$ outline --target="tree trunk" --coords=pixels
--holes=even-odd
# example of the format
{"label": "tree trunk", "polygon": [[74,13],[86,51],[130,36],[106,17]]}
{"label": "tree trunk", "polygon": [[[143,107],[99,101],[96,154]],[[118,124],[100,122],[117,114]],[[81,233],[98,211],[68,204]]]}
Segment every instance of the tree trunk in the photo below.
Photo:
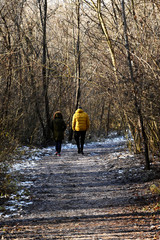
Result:
{"label": "tree trunk", "polygon": [[[104,114],[105,103],[104,99],[102,99],[102,103],[103,105],[102,106],[101,113],[99,121],[99,129],[98,136],[100,136],[101,135],[102,127],[103,116]],[[104,131],[103,130],[103,132],[104,132]]]}
{"label": "tree trunk", "polygon": [[128,64],[130,72],[131,80],[133,84],[134,92],[134,96],[135,106],[137,111],[141,126],[141,131],[144,144],[145,156],[146,165],[146,169],[149,170],[150,168],[149,154],[148,147],[148,141],[147,136],[145,132],[144,122],[142,114],[141,108],[138,103],[136,93],[135,84],[135,80],[133,74],[133,69],[131,61],[130,51],[129,48],[129,44],[127,30],[127,25],[126,20],[125,9],[124,0],[122,0],[122,13],[124,28],[125,45],[127,52]]}
{"label": "tree trunk", "polygon": [[[2,103],[1,118],[5,117],[6,119],[8,116],[8,109],[10,98],[10,90],[12,79],[12,54],[10,54],[8,58],[8,62],[7,69],[8,69],[7,74],[7,80],[5,89],[4,94],[2,98]],[[6,43],[7,42],[8,43],[7,48],[10,53],[11,49],[11,36],[8,28],[7,23],[5,19],[6,18],[2,16],[2,19],[4,23],[5,28],[7,33],[6,32],[6,36],[5,40],[7,39]]]}
{"label": "tree trunk", "polygon": [[110,111],[111,101],[110,101],[108,106],[107,119],[106,129],[107,135],[108,137],[109,132],[110,118]]}
{"label": "tree trunk", "polygon": [[44,139],[45,137],[46,141],[49,140],[50,140],[50,120],[49,107],[48,92],[47,75],[46,66],[47,58],[46,60],[47,53],[46,55],[47,51],[46,35],[46,31],[47,15],[47,0],[44,1],[44,6],[43,17],[42,14],[41,7],[39,4],[40,8],[40,11],[42,24],[43,30],[43,48],[42,65],[42,72],[43,86],[43,90],[45,106],[46,125],[46,129]]}
{"label": "tree trunk", "polygon": [[80,51],[80,0],[77,0],[76,6],[77,16],[77,28],[78,26],[77,33],[77,38],[76,55],[76,77],[77,83],[76,90],[76,94],[75,109],[77,109],[80,101],[80,97],[81,93],[80,86],[81,70],[81,66]]}

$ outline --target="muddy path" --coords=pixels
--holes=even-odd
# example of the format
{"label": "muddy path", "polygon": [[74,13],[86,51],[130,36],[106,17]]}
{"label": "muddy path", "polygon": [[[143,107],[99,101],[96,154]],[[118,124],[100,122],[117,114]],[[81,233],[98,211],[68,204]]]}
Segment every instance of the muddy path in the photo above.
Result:
{"label": "muddy path", "polygon": [[124,239],[128,240],[133,239],[160,239],[159,235],[160,229],[160,216],[158,211],[153,211],[152,206],[159,200],[157,195],[154,195],[149,191],[151,184],[158,184],[159,168],[158,163],[153,163],[151,171],[145,171],[143,160],[141,156],[136,157],[128,152],[123,142],[118,143],[85,147],[83,155],[77,153],[76,149],[63,149],[60,157],[52,155],[44,157],[37,161],[35,165],[26,167],[23,175],[19,172],[15,172],[23,181],[28,182],[28,186],[30,197],[30,204],[22,206],[21,211],[14,216],[10,217],[1,217],[0,230],[0,239],[48,239],[83,240]]}

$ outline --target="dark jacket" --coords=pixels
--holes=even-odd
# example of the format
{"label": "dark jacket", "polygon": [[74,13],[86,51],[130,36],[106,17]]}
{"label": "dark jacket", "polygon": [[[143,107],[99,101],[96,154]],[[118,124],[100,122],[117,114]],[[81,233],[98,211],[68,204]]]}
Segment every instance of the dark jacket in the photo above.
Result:
{"label": "dark jacket", "polygon": [[54,118],[51,125],[51,128],[53,132],[53,137],[55,141],[60,141],[64,139],[64,132],[66,129],[66,125],[63,119],[63,117],[60,111],[58,111],[54,114]]}

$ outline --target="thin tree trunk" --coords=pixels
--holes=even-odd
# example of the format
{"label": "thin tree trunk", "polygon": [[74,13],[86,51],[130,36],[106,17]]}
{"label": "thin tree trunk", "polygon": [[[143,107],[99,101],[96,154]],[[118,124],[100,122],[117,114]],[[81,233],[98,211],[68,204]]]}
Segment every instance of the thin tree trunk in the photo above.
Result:
{"label": "thin tree trunk", "polygon": [[[3,97],[2,98],[2,105],[1,115],[2,119],[5,115],[6,118],[8,115],[8,109],[10,98],[10,90],[12,79],[12,55],[11,52],[8,58],[8,64],[7,69],[8,67],[7,76],[7,81]],[[7,48],[10,53],[11,51],[11,38],[10,34],[5,17],[2,16],[2,19],[4,23],[4,25],[6,29],[7,33],[5,37],[3,37],[5,41],[6,41],[8,45]]]}
{"label": "thin tree trunk", "polygon": [[118,83],[117,70],[116,64],[116,60],[114,50],[110,39],[109,34],[107,30],[106,24],[105,24],[101,10],[101,0],[97,0],[97,8],[94,3],[95,10],[96,10],[98,14],[98,18],[103,31],[106,38],[106,39],[109,49],[112,61],[114,73],[116,81],[116,83]]}
{"label": "thin tree trunk", "polygon": [[134,96],[135,106],[137,111],[141,126],[141,130],[142,136],[144,143],[145,153],[146,169],[150,169],[149,153],[148,148],[148,141],[147,136],[145,132],[144,122],[142,114],[141,108],[138,103],[136,93],[135,84],[135,80],[133,74],[133,69],[131,61],[130,51],[129,48],[129,44],[127,30],[127,25],[126,20],[125,9],[124,0],[122,0],[122,14],[124,25],[124,29],[125,45],[127,52],[128,64],[130,72],[131,80],[133,84],[134,92]]}
{"label": "thin tree trunk", "polygon": [[47,0],[45,0],[44,3],[44,15],[42,19],[42,14],[40,10],[41,16],[41,18],[43,30],[43,48],[42,65],[42,72],[43,86],[43,90],[45,103],[45,107],[46,123],[46,131],[45,136],[44,136],[46,140],[49,140],[50,138],[50,119],[49,108],[48,91],[47,79],[46,62],[47,51],[46,36],[46,32],[47,14]]}
{"label": "thin tree trunk", "polygon": [[107,116],[107,122],[106,127],[107,131],[106,129],[107,135],[108,136],[109,131],[110,117],[110,111],[111,101],[109,101],[108,109]]}
{"label": "thin tree trunk", "polygon": [[78,107],[78,105],[80,101],[80,97],[81,93],[80,86],[81,70],[81,66],[80,51],[80,0],[77,0],[76,10],[77,12],[77,38],[76,55],[76,75],[77,83],[76,90],[76,94],[75,109],[79,108]]}
{"label": "thin tree trunk", "polygon": [[101,113],[99,121],[99,131],[98,135],[100,136],[102,128],[102,123],[104,112],[105,103],[104,99],[102,99],[103,103],[102,102],[103,105],[102,106]]}
{"label": "thin tree trunk", "polygon": [[[75,57],[76,61],[74,62],[76,62],[75,66],[76,70],[75,68],[76,87],[76,91],[75,104],[75,110],[77,109],[80,102],[81,91],[80,86],[81,70],[81,66],[80,49],[80,0],[77,0],[76,5],[77,22],[77,40],[75,48]],[[73,132],[72,127],[69,130],[69,141],[71,141],[73,136]]]}

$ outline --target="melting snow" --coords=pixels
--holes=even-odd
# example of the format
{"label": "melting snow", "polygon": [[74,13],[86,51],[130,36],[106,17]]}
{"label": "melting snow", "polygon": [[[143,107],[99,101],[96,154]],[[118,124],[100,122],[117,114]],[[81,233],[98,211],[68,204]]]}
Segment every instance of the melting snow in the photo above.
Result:
{"label": "melting snow", "polygon": [[[19,171],[23,174],[25,169],[29,168],[33,168],[37,163],[43,156],[53,155],[55,151],[55,146],[44,148],[34,148],[32,149],[26,146],[22,146],[19,150],[25,154],[20,157],[18,155],[14,158],[16,158],[15,162],[12,166],[9,171],[10,173],[14,172]],[[11,214],[0,213],[0,216],[2,216],[6,218],[9,217],[17,215],[17,213],[20,214],[22,207],[33,203],[29,200],[30,197],[25,194],[25,190],[21,190],[17,192],[17,195],[13,194],[10,196],[10,200],[7,202],[7,206],[4,208]],[[118,137],[113,135],[112,135],[108,138],[103,140],[98,140],[97,142],[87,143],[85,145],[86,148],[91,148],[93,149],[97,147],[105,148],[108,147],[108,148],[113,147],[117,150],[116,151],[121,149],[121,145],[127,141],[123,136]],[[63,143],[62,146],[62,152],[63,150],[64,149],[75,149],[77,145],[70,143]],[[31,181],[23,181],[17,184],[21,187],[26,187],[33,184],[33,182]],[[116,157],[120,154],[120,150],[118,153],[116,152],[111,153],[110,156],[111,157],[117,156]],[[89,154],[92,156],[100,154],[97,152],[93,152]],[[123,170],[119,170],[119,174],[123,174]],[[127,157],[125,156],[120,155],[121,159]]]}

